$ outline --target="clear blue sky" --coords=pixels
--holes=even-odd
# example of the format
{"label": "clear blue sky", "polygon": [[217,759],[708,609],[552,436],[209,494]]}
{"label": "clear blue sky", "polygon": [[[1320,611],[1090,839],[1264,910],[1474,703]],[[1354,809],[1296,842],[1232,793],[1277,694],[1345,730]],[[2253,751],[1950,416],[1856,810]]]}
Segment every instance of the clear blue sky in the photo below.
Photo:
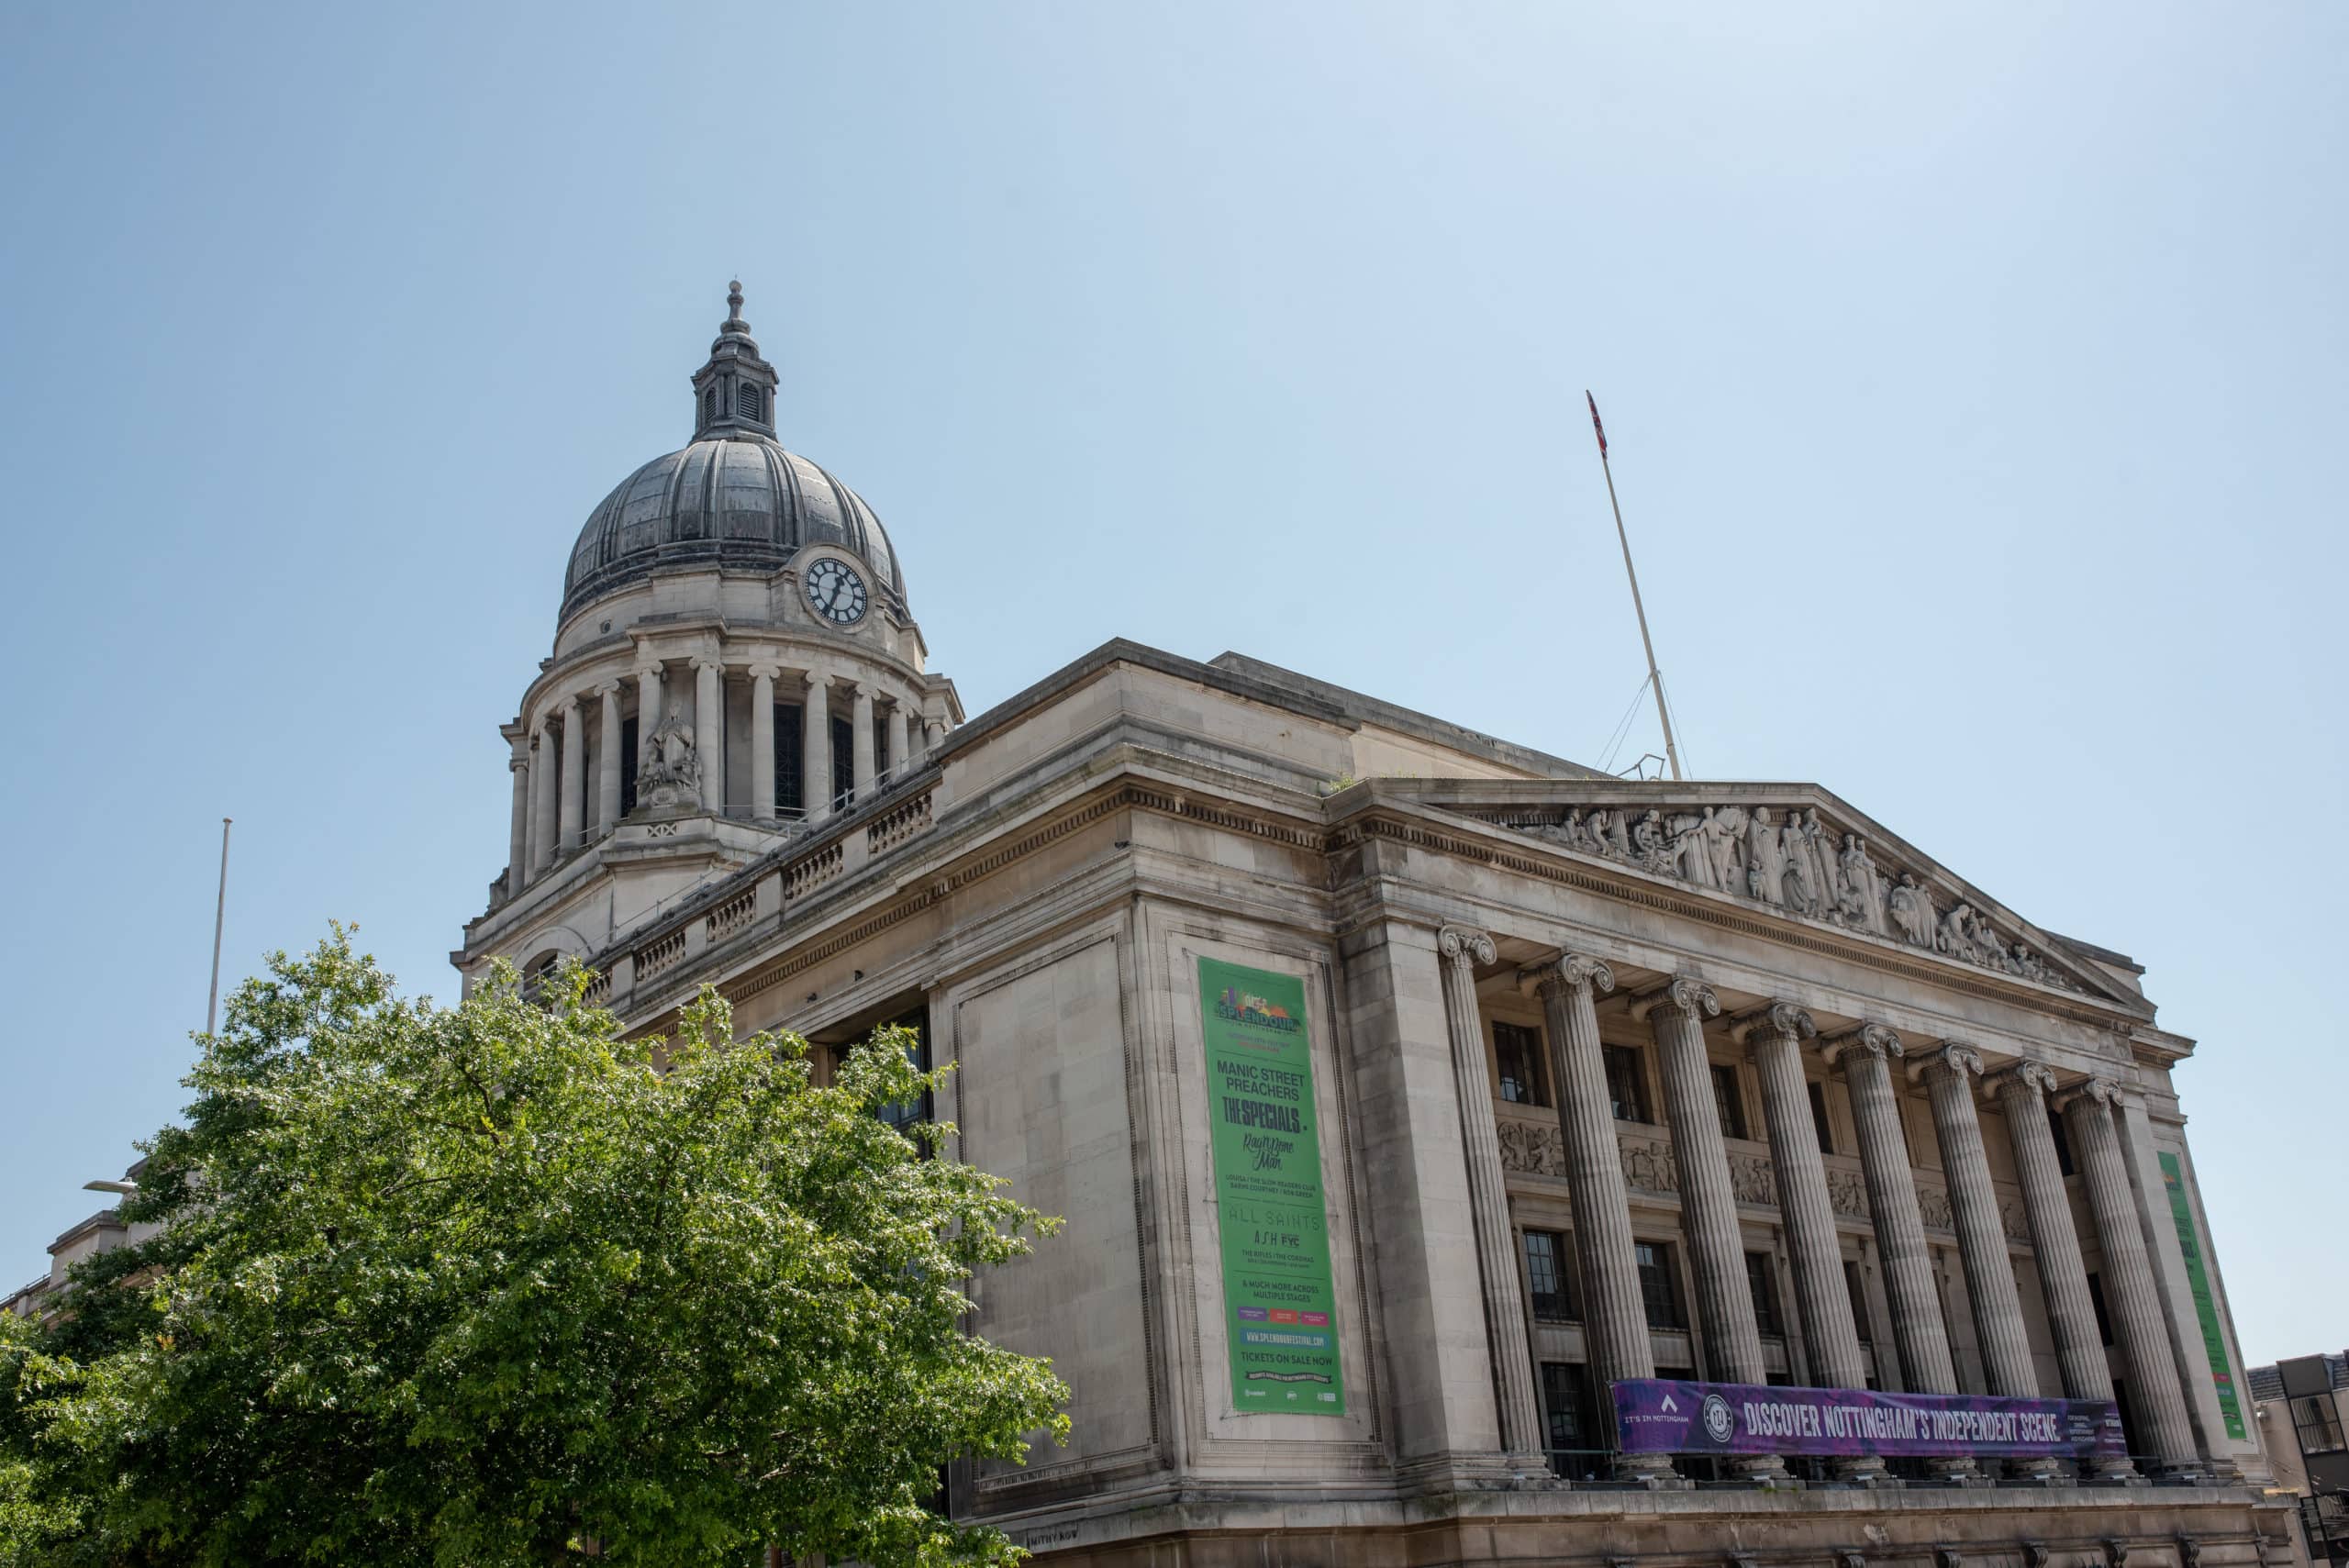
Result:
{"label": "clear blue sky", "polygon": [[1703,777],[1819,780],[2042,925],[2136,954],[2172,1028],[2203,1042],[2180,1074],[2232,1298],[2254,1360],[2349,1345],[2343,897],[2349,888],[2343,731],[2349,11],[2338,6],[1569,7],[1562,6],[17,6],[0,66],[0,417],[16,743],[9,759],[0,1289],[39,1273],[44,1245],[175,1107],[205,999],[218,817],[238,818],[226,952],[231,976],[344,917],[410,987],[453,993],[445,958],[506,856],[506,720],[550,642],[565,552],[586,512],[630,468],[688,435],[687,386],[739,272],[761,342],[782,368],[784,439],[855,484],[892,527],[931,649],[975,713],[1113,634],[1204,658],[1230,647],[1595,763],[1642,673],[1580,395],[1598,389],[1690,762]]}

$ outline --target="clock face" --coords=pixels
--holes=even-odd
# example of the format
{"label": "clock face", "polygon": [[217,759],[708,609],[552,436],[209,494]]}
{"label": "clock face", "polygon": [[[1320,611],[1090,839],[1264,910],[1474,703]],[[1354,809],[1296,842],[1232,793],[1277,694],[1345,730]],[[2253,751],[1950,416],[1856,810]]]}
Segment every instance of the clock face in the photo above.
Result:
{"label": "clock face", "polygon": [[842,626],[854,624],[863,617],[868,600],[866,586],[858,573],[845,562],[826,557],[810,565],[804,579],[807,599],[818,615]]}

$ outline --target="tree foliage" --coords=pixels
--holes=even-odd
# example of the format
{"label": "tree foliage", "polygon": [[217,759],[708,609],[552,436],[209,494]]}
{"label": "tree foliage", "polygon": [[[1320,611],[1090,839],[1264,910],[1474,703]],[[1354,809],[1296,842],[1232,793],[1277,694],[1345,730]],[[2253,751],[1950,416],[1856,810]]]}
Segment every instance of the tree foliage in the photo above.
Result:
{"label": "tree foliage", "polygon": [[1053,1227],[979,1171],[942,1156],[942,1128],[901,1134],[874,1114],[934,1086],[909,1063],[902,1031],[880,1031],[818,1088],[806,1041],[785,1034],[734,1040],[726,1004],[706,990],[668,1040],[621,1040],[610,1016],[584,1005],[584,973],[558,976],[556,1006],[528,1000],[508,970],[453,1010],[404,998],[340,928],[316,951],[243,985],[194,1073],[186,1124],[160,1133],[125,1218],[164,1223],[153,1240],[91,1260],[56,1323],[0,1337],[0,1562],[547,1563],[584,1551],[646,1564],[750,1562],[762,1545],[884,1564],[1008,1564],[1020,1554],[999,1535],[943,1518],[941,1468],[954,1458],[1019,1459],[1036,1432],[1065,1438],[1064,1389],[1049,1368],[962,1330],[974,1273],[1012,1262]]}

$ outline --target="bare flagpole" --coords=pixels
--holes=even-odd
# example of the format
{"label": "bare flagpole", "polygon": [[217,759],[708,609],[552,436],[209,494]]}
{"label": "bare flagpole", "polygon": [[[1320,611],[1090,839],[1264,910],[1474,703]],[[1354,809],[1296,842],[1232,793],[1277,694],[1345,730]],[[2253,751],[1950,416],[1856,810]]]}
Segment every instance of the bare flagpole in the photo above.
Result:
{"label": "bare flagpole", "polygon": [[1666,749],[1666,757],[1673,779],[1679,782],[1683,777],[1676,747],[1628,542],[1612,479],[1605,434],[1593,395],[1586,390],[1586,396],[1590,411],[1633,600],[1649,671],[1649,682],[1653,690]]}
{"label": "bare flagpole", "polygon": [[216,929],[212,962],[210,995],[207,1004],[206,1035],[214,1034],[217,1022],[217,994],[223,927],[225,917],[225,888],[228,865],[231,818],[224,817],[218,888],[216,905]]}

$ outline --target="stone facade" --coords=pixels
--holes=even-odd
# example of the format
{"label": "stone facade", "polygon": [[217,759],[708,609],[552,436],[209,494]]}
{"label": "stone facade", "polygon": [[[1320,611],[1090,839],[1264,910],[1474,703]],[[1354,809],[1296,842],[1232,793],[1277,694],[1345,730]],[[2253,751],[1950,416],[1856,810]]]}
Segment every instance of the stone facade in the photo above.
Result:
{"label": "stone facade", "polygon": [[[783,1026],[838,1044],[891,1019],[918,1018],[933,1060],[956,1066],[936,1114],[958,1128],[954,1150],[1068,1225],[1033,1258],[977,1284],[974,1329],[1052,1359],[1072,1387],[1070,1446],[953,1472],[951,1504],[1061,1562],[1866,1562],[2204,1565],[2290,1561],[2292,1523],[2258,1488],[2268,1475],[2255,1429],[2227,1429],[2164,1179],[2173,1166],[2201,1224],[2172,1070],[2193,1042],[2162,1029],[2128,959],[2043,930],[1817,785],[1626,782],[1230,653],[1205,664],[1113,641],[969,722],[924,662],[901,588],[850,626],[808,614],[805,556],[874,563],[837,539],[806,546],[781,567],[663,563],[640,578],[605,562],[506,732],[517,763],[512,862],[454,960],[471,984],[496,960],[584,959],[603,1001],[634,1030],[661,1031],[704,984],[729,996],[743,1031]],[[1294,976],[1306,993],[1345,1410],[1320,1416],[1233,1407],[1197,964],[1206,958]],[[1606,1379],[1659,1372],[1728,1380],[2099,1397],[2121,1388],[2139,1460],[2097,1475],[1755,1461],[1700,1488],[1671,1455],[1615,1453],[1604,1435]],[[780,817],[765,775],[736,811],[734,735],[771,736],[785,671],[814,667],[827,705],[848,693],[854,737],[905,736],[822,810]],[[724,757],[726,784],[613,810],[605,736],[650,694],[685,695],[678,758]],[[2206,1229],[2199,1244],[2231,1373],[2242,1365]]]}

